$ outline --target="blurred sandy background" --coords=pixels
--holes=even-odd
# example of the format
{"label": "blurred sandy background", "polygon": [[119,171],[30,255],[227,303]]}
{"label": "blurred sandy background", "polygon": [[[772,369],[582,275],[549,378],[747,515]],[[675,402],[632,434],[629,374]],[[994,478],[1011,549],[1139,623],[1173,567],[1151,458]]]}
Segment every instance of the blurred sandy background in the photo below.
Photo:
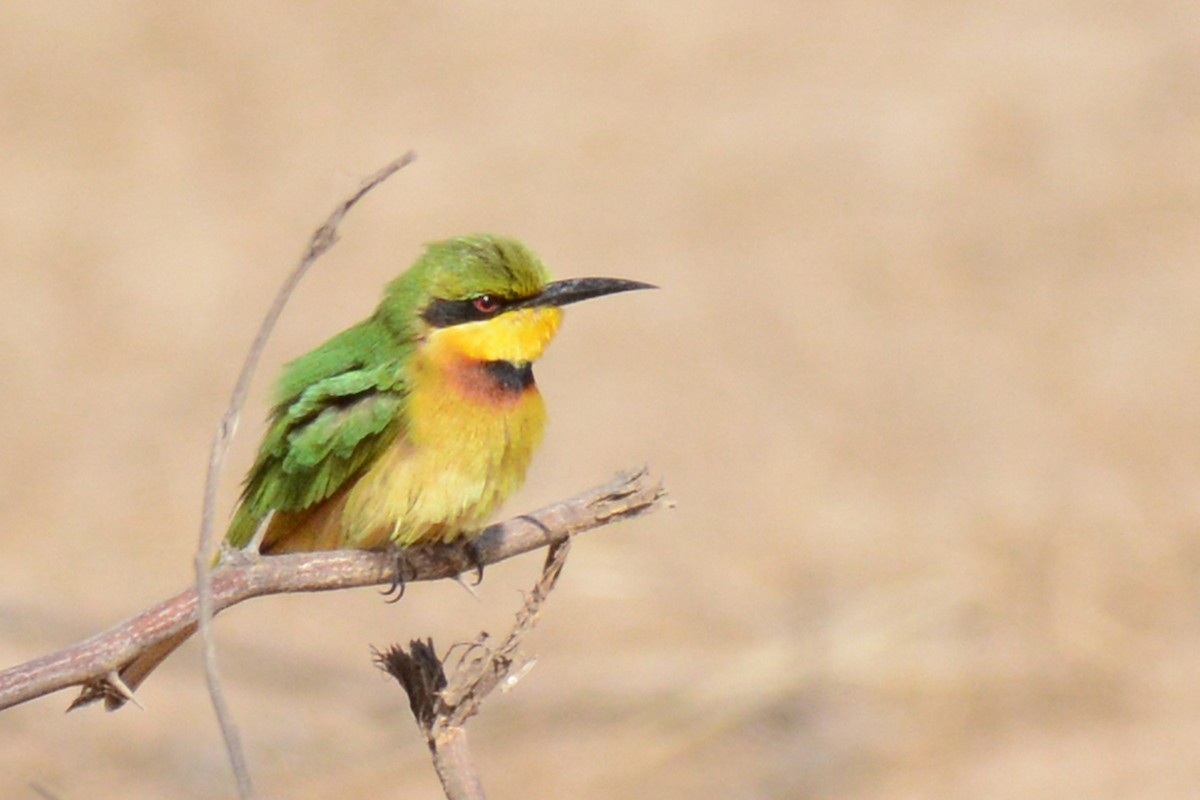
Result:
{"label": "blurred sandy background", "polygon": [[[480,229],[514,234],[531,243],[560,276],[612,275],[651,280],[665,290],[577,307],[538,372],[553,418],[545,447],[511,512],[554,500],[644,461],[665,477],[679,508],[581,539],[530,649],[540,662],[515,692],[493,699],[471,729],[484,780],[494,798],[1193,798],[1200,794],[1200,441],[1200,4],[1180,2],[522,4],[520,12],[489,3],[9,3],[0,8],[0,437],[0,662],[13,664],[87,636],[178,590],[189,580],[208,441],[259,318],[314,227],[358,179],[410,147],[421,157],[358,210],[287,312],[248,410],[223,499],[228,504],[260,434],[265,386],[280,364],[369,312],[381,287],[429,240]],[[218,621],[224,676],[262,797],[440,797],[403,695],[371,667],[368,648],[431,634],[442,646],[505,626],[541,562],[530,557],[490,570],[479,602],[453,584],[414,586],[398,607],[367,591],[249,602]],[[147,711],[64,713],[66,692],[0,714],[0,795],[213,798],[233,793],[193,643],[139,692]]]}

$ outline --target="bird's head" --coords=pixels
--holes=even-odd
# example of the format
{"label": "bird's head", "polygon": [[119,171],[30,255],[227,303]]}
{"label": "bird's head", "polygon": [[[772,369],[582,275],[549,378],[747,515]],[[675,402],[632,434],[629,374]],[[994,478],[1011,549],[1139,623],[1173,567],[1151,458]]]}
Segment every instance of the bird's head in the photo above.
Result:
{"label": "bird's head", "polygon": [[565,305],[608,294],[654,287],[647,283],[610,278],[578,278],[552,282],[545,266],[531,250],[515,239],[493,235],[471,235],[431,243],[415,264],[389,285],[381,309],[393,327],[410,332],[416,340],[473,360],[527,363],[538,359],[557,331]]}

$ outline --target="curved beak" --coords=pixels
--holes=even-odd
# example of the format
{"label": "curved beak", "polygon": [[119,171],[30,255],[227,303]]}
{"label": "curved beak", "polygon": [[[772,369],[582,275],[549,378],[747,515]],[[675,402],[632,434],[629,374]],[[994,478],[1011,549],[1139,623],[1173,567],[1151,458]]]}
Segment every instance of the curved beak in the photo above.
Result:
{"label": "curved beak", "polygon": [[515,303],[509,308],[543,306],[562,306],[606,295],[629,291],[659,288],[651,284],[623,279],[590,277],[561,280],[547,284],[539,295]]}

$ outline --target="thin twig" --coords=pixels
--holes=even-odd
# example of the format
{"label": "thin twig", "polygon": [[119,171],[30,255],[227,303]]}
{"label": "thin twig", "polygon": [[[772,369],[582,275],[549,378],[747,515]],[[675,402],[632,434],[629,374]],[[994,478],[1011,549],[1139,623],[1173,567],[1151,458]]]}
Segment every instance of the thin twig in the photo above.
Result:
{"label": "thin twig", "polygon": [[[85,687],[75,706],[111,696],[108,674],[115,672],[136,690],[139,680],[132,680],[127,667],[165,643],[179,644],[197,625],[197,593],[193,587],[168,600],[82,642],[0,672],[0,710],[73,686]],[[564,540],[567,536],[654,511],[670,504],[663,486],[643,469],[617,475],[611,481],[558,503],[489,527],[476,541],[476,555],[485,566]],[[220,566],[212,572],[213,613],[252,597],[279,593],[324,591],[390,583],[396,578],[398,565],[394,553],[362,551],[333,551],[264,557]],[[409,582],[440,579],[475,570],[474,556],[455,546],[433,545],[404,550],[404,579]]]}
{"label": "thin twig", "polygon": [[446,705],[452,712],[445,717],[444,724],[448,727],[461,727],[473,715],[477,713],[482,702],[498,685],[510,679],[510,673],[517,660],[517,652],[522,640],[533,628],[540,618],[543,605],[558,580],[569,552],[571,539],[567,538],[550,546],[539,580],[527,597],[514,626],[500,646],[494,649],[484,649],[484,654],[475,658],[462,660],[443,693]]}
{"label": "thin twig", "polygon": [[512,674],[521,642],[537,623],[544,603],[553,589],[565,564],[571,541],[569,537],[551,545],[540,577],[517,616],[515,624],[500,646],[493,649],[486,645],[486,634],[482,634],[459,660],[452,677],[446,678],[444,661],[437,658],[431,639],[411,641],[408,652],[398,645],[376,655],[377,664],[395,678],[407,692],[412,711],[430,750],[434,766],[448,800],[486,800],[486,796],[469,751],[465,722],[479,711],[483,700],[499,685],[511,686],[521,674]]}
{"label": "thin twig", "polygon": [[336,243],[338,227],[349,210],[366,194],[413,160],[415,155],[410,152],[390,163],[365,180],[356,191],[342,201],[325,222],[314,233],[303,257],[281,287],[263,320],[245,359],[227,408],[219,424],[212,443],[206,478],[200,534],[195,560],[196,586],[199,608],[198,624],[204,649],[204,664],[209,693],[226,747],[241,798],[251,798],[253,790],[237,730],[221,690],[214,642],[211,634],[212,606],[211,573],[216,551],[214,523],[219,477],[255,371],[267,341],[284,307],[301,279],[317,259]]}
{"label": "thin twig", "polygon": [[59,800],[58,796],[54,794],[37,782],[31,782],[29,785],[30,790],[32,791],[44,800]]}

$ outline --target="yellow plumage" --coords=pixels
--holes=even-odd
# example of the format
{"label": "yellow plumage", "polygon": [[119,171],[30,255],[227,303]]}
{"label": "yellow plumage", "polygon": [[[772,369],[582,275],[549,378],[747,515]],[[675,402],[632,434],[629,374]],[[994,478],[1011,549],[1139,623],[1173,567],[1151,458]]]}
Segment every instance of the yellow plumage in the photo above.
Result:
{"label": "yellow plumage", "polygon": [[262,547],[276,553],[350,547],[372,549],[392,544],[406,546],[432,540],[449,541],[463,533],[479,530],[502,502],[521,485],[531,459],[542,438],[547,413],[535,383],[516,391],[498,387],[483,365],[500,362],[526,366],[540,357],[561,324],[562,311],[552,306],[515,310],[491,319],[431,330],[420,342],[408,366],[407,427],[404,434],[376,459],[362,476],[320,506],[298,513],[275,515],[265,535]]}

